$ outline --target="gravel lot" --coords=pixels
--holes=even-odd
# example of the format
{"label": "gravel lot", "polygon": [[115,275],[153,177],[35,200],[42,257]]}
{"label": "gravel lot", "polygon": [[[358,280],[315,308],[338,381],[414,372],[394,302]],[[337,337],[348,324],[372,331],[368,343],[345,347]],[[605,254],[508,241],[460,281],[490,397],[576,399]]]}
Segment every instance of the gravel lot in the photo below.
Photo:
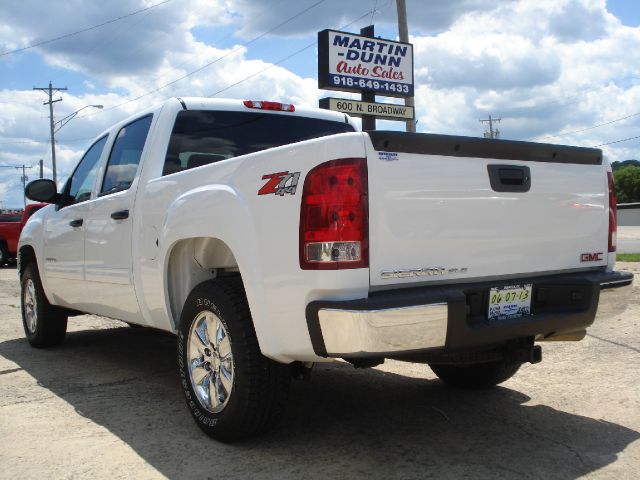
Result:
{"label": "gravel lot", "polygon": [[543,343],[543,363],[524,366],[516,377],[492,391],[468,392],[444,387],[426,366],[389,362],[375,369],[358,370],[341,363],[317,367],[309,381],[294,382],[284,426],[268,436],[237,445],[223,445],[205,437],[190,419],[178,386],[172,336],[93,316],[71,318],[66,344],[48,351],[31,349],[24,338],[19,310],[19,288],[15,268],[0,268],[0,478],[182,478],[303,479],[404,478],[637,478],[640,470],[640,264],[618,264],[621,269],[636,271],[636,283],[633,304],[623,317],[593,326],[588,337],[580,343]]}

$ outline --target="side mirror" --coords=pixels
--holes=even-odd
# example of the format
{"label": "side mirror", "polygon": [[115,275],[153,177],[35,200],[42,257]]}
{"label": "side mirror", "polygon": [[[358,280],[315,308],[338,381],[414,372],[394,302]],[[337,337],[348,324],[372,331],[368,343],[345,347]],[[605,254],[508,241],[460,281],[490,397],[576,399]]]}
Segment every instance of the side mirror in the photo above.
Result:
{"label": "side mirror", "polygon": [[33,201],[47,203],[56,203],[60,196],[57,192],[57,186],[51,179],[38,179],[33,181],[26,185],[25,192],[26,197]]}

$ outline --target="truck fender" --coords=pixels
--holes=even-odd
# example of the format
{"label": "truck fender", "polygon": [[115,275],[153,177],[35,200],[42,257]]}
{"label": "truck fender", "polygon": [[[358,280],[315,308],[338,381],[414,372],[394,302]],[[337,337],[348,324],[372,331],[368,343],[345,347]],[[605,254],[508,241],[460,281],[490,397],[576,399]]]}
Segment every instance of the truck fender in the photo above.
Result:
{"label": "truck fender", "polygon": [[[207,279],[204,273],[193,272],[191,278],[195,277],[188,289],[178,292],[171,288],[171,276],[178,272],[172,272],[170,262],[172,255],[181,242],[199,239],[210,239],[215,241],[207,242],[211,246],[223,246],[228,248],[236,262],[243,282],[259,343],[262,347],[269,337],[263,306],[264,287],[259,279],[263,278],[258,257],[258,238],[247,200],[241,192],[227,185],[215,184],[200,187],[190,190],[179,196],[169,207],[159,233],[161,248],[159,254],[163,264],[163,284],[167,314],[177,328],[186,295],[199,283]],[[221,260],[219,255],[200,255],[214,261],[228,261],[228,254]],[[204,270],[228,265],[212,265],[200,265]]]}

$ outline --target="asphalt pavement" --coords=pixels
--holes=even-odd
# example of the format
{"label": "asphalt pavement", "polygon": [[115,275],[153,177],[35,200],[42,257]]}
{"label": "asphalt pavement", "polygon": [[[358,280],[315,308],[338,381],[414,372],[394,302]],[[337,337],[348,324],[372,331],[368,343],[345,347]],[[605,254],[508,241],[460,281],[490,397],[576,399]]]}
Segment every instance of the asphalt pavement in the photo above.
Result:
{"label": "asphalt pavement", "polygon": [[24,339],[19,306],[19,288],[15,268],[0,269],[0,479],[226,479],[566,479],[637,479],[640,465],[640,264],[620,264],[620,268],[636,272],[636,285],[630,310],[609,322],[596,323],[582,342],[546,342],[541,364],[524,366],[516,376],[497,388],[484,391],[466,391],[445,387],[425,365],[389,361],[375,369],[357,370],[344,363],[318,365],[309,380],[293,382],[288,409],[280,429],[262,437],[231,445],[210,440],[195,426],[184,404],[175,364],[175,340],[174,336],[90,315],[72,318],[64,345],[48,350],[32,349]]}

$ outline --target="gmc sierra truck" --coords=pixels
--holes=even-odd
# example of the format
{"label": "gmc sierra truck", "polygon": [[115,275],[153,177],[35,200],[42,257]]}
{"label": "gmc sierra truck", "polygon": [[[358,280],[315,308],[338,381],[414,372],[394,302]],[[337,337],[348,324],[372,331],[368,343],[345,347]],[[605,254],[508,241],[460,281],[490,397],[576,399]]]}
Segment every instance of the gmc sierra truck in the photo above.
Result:
{"label": "gmc sierra truck", "polygon": [[540,341],[582,339],[596,317],[610,318],[625,309],[633,275],[614,271],[616,234],[615,193],[609,165],[597,149],[465,137],[380,131],[358,132],[352,119],[340,113],[273,102],[187,98],[172,99],[119,123],[97,137],[59,193],[51,180],[37,180],[26,186],[27,197],[51,204],[34,215],[21,234],[19,254],[23,324],[27,340],[37,348],[62,343],[69,316],[85,312],[176,333],[179,377],[189,411],[202,431],[223,442],[254,435],[271,428],[283,413],[291,377],[305,375],[313,363],[343,359],[358,367],[372,367],[389,358],[426,364],[447,384],[472,388],[493,386],[512,377],[523,363],[541,361]]}

